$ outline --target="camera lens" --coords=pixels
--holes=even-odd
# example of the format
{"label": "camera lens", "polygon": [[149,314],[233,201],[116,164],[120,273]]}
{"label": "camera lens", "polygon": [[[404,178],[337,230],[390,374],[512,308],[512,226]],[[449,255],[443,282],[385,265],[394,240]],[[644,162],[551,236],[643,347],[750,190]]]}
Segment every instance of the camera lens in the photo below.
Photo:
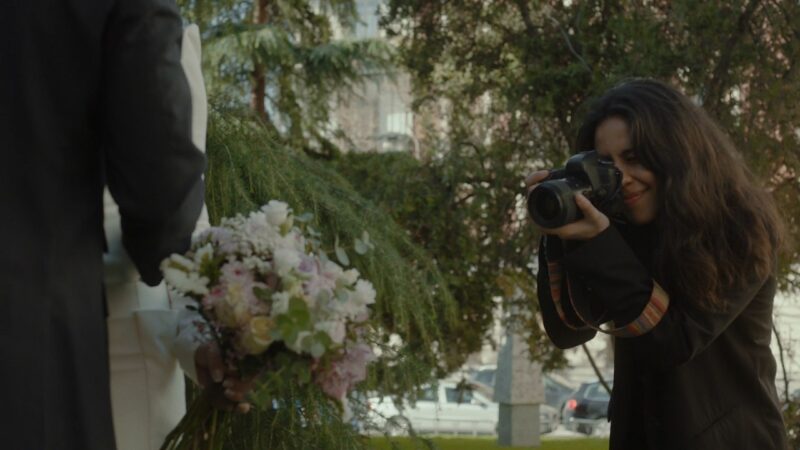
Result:
{"label": "camera lens", "polygon": [[580,213],[574,201],[574,193],[586,189],[587,185],[577,180],[567,179],[557,179],[543,182],[530,193],[527,202],[528,211],[532,219],[540,226],[547,228],[556,228],[575,221],[580,217]]}
{"label": "camera lens", "polygon": [[556,218],[561,211],[559,199],[555,193],[546,189],[534,198],[534,208],[543,219],[550,221]]}

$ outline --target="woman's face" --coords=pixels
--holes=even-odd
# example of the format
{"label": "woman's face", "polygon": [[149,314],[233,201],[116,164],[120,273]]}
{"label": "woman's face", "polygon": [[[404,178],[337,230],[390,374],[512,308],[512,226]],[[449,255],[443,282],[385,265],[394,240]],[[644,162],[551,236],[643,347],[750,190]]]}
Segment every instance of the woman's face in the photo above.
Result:
{"label": "woman's face", "polygon": [[656,216],[658,211],[657,194],[657,184],[655,174],[642,165],[631,145],[629,127],[625,120],[619,117],[613,116],[602,121],[595,131],[595,143],[596,149],[601,157],[611,160],[614,164],[623,174],[622,185],[626,216],[633,224],[642,225],[652,222]]}

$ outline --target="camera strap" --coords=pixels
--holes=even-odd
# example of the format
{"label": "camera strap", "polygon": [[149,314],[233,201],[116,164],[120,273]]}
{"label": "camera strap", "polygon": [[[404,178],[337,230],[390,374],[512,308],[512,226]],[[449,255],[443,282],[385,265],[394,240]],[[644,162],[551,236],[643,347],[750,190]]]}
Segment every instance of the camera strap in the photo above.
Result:
{"label": "camera strap", "polygon": [[[589,328],[574,308],[574,304],[571,300],[571,296],[569,293],[569,282],[561,283],[565,281],[562,277],[562,270],[560,262],[553,262],[547,261],[550,293],[557,313],[564,325],[571,329],[576,331],[589,329]],[[570,304],[573,305],[569,312],[572,317],[568,317],[566,312],[562,304],[561,299],[562,286],[567,285],[568,296],[570,296]]]}
{"label": "camera strap", "polygon": [[[587,302],[576,302],[573,290],[577,291],[580,287],[573,287],[570,277],[564,273],[559,262],[555,261],[547,261],[550,291],[557,313],[564,324],[569,328],[575,330],[593,329],[600,332],[622,338],[636,337],[647,333],[657,325],[666,313],[669,306],[669,295],[653,280],[653,289],[648,302],[638,317],[629,323],[619,327],[611,326],[606,326],[598,320],[592,320],[592,315]],[[566,285],[567,296],[571,307],[568,311],[562,306],[562,285]],[[568,315],[575,316],[570,319]]]}

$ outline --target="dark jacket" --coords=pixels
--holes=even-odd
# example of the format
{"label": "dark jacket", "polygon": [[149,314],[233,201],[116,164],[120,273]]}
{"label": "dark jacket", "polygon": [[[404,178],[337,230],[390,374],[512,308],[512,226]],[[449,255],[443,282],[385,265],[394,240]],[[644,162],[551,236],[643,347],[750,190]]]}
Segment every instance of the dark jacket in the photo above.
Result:
{"label": "dark jacket", "polygon": [[[610,449],[738,450],[785,449],[786,443],[785,430],[778,404],[775,384],[776,364],[770,349],[773,298],[776,290],[775,278],[750,280],[745,288],[731,290],[724,296],[729,306],[723,313],[698,309],[690,299],[670,294],[668,309],[653,329],[637,337],[615,338],[615,363],[614,384],[609,410],[611,425]],[[569,243],[567,251],[550,250],[549,258],[558,260],[570,279],[572,296],[578,309],[592,312],[601,322],[612,321],[618,326],[634,320],[649,301],[653,287],[652,277],[654,236],[651,227],[611,226],[593,239],[580,243]],[[557,314],[548,288],[547,249],[540,247],[539,298],[546,332],[557,347],[569,348],[590,340],[597,333],[593,329],[577,330],[568,328]],[[571,310],[570,302],[561,302]]]}
{"label": "dark jacket", "polygon": [[190,142],[190,93],[180,63],[182,23],[173,0],[12,0],[3,2],[0,15],[0,234],[3,238],[0,263],[0,448],[18,450],[113,449],[102,272],[103,234],[103,189],[106,182],[120,209],[125,244],[145,282],[153,285],[160,280],[159,261],[170,253],[187,249],[191,232],[202,206],[204,157]]}

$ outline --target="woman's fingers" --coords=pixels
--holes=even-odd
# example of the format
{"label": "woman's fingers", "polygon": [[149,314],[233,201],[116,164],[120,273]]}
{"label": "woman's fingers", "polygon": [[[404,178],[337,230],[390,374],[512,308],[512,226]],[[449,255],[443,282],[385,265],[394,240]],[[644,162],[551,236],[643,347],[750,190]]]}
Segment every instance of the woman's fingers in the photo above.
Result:
{"label": "woman's fingers", "polygon": [[576,194],[575,199],[576,204],[582,212],[584,217],[581,219],[558,228],[550,229],[541,228],[542,233],[547,234],[555,235],[562,239],[569,240],[587,240],[596,236],[606,229],[610,224],[608,217],[597,209],[586,197],[580,194]]}
{"label": "woman's fingers", "polygon": [[219,347],[214,343],[208,345],[208,359],[210,372],[213,380],[218,383],[224,379],[225,367]]}
{"label": "woman's fingers", "polygon": [[244,400],[253,388],[255,381],[255,377],[244,379],[238,378],[236,370],[226,370],[221,353],[216,343],[207,343],[200,346],[195,353],[195,364],[197,368],[198,381],[201,386],[207,390],[213,405],[218,409],[231,412],[232,411],[243,414],[249,412],[253,405]]}
{"label": "woman's fingers", "polygon": [[576,205],[580,208],[586,219],[593,227],[592,232],[596,231],[597,235],[610,225],[608,217],[597,209],[583,194],[578,193],[576,196]]}
{"label": "woman's fingers", "polygon": [[530,191],[533,187],[537,184],[549,176],[549,170],[541,170],[536,172],[535,172],[528,175],[525,180],[526,186]]}
{"label": "woman's fingers", "polygon": [[198,382],[202,387],[206,387],[210,385],[212,381],[217,383],[222,381],[224,377],[224,365],[220,351],[215,343],[206,343],[197,348],[195,352],[195,365],[197,370]]}
{"label": "woman's fingers", "polygon": [[243,403],[238,403],[236,407],[236,412],[240,413],[241,414],[245,414],[249,412],[252,406],[251,404],[246,402],[241,402]]}

